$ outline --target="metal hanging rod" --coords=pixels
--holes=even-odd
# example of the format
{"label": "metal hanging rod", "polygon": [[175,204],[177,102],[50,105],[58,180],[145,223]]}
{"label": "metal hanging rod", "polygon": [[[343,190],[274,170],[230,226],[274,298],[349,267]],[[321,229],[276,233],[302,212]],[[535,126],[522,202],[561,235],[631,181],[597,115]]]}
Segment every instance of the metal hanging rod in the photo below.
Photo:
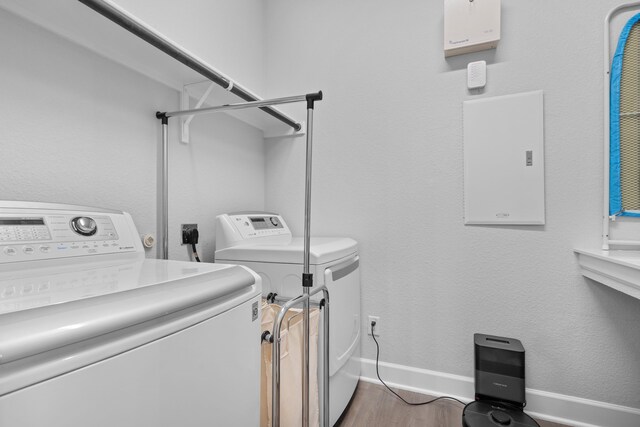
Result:
{"label": "metal hanging rod", "polygon": [[[82,3],[130,32],[215,83],[248,102],[260,101],[260,99],[225,76],[221,74],[199,59],[186,52],[180,47],[126,13],[111,2],[106,0],[78,0]],[[266,105],[258,108],[297,131],[302,130],[302,125],[280,112]]]}
{"label": "metal hanging rod", "polygon": [[156,117],[160,119],[164,117],[174,117],[195,115],[244,109],[251,108],[259,108],[267,106],[285,104],[306,101],[309,96],[316,96],[319,94],[309,94],[307,95],[303,95],[279,98],[267,100],[259,100],[242,103],[228,104],[217,106],[169,112],[160,112],[156,113]]}

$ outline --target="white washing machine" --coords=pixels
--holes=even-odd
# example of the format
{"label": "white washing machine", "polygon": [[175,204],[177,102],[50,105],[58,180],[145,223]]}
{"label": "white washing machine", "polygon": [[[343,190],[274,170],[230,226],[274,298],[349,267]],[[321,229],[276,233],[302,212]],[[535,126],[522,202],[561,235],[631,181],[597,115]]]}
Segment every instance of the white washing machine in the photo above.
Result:
{"label": "white washing machine", "polygon": [[[357,242],[349,238],[328,238],[312,237],[310,244],[310,271],[314,278],[314,286],[326,285],[330,294],[330,414],[330,425],[334,425],[349,402],[355,390],[360,374],[360,275]],[[219,215],[216,219],[216,262],[239,264],[249,267],[261,277],[265,296],[269,293],[277,293],[279,297],[292,298],[302,294],[301,280],[303,268],[303,239],[293,237],[282,216],[274,213],[255,212]],[[320,337],[319,358],[323,354]],[[321,360],[317,366],[323,367]]]}
{"label": "white washing machine", "polygon": [[26,426],[69,427],[79,426],[108,427],[209,426],[218,425],[243,427],[259,425],[260,345],[260,325],[259,318],[261,285],[259,276],[242,266],[145,259],[139,235],[130,216],[123,212],[66,205],[0,201],[0,425],[10,427]]}

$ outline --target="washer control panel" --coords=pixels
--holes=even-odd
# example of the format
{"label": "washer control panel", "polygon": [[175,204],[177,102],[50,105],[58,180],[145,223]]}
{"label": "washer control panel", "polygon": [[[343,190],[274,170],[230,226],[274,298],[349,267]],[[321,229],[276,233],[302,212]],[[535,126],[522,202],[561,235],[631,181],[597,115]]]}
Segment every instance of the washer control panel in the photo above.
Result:
{"label": "washer control panel", "polygon": [[[141,248],[131,217],[123,212],[111,211],[80,207],[39,203],[26,203],[21,207],[18,202],[4,202],[0,201],[0,264],[13,262],[105,254],[109,253],[136,252]],[[10,207],[2,206],[7,203]]]}

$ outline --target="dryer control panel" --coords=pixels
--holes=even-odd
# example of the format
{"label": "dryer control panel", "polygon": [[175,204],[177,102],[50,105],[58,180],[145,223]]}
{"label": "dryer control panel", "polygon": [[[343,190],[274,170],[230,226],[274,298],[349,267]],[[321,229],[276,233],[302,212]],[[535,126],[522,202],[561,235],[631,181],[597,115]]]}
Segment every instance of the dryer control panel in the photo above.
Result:
{"label": "dryer control panel", "polygon": [[45,203],[0,201],[0,264],[5,263],[116,253],[143,251],[135,227],[130,216],[123,212],[76,206]]}
{"label": "dryer control panel", "polygon": [[242,244],[259,241],[266,243],[278,243],[282,242],[286,243],[290,241],[292,237],[291,232],[283,218],[279,215],[275,213],[263,212],[243,212],[220,215],[216,218],[216,249],[221,249]]}
{"label": "dryer control panel", "polygon": [[284,222],[281,217],[277,216],[255,215],[235,215],[232,218],[236,227],[245,239],[255,237],[271,235],[278,235],[286,233],[289,230],[285,230]]}

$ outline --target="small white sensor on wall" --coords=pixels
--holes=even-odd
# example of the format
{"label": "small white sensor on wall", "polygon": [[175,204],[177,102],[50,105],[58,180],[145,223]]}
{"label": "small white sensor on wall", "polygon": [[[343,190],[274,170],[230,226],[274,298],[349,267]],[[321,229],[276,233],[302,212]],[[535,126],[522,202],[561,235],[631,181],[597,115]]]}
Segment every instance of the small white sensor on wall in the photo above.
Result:
{"label": "small white sensor on wall", "polygon": [[468,89],[474,89],[485,88],[486,83],[487,74],[486,61],[476,61],[468,64],[467,71],[467,85]]}

